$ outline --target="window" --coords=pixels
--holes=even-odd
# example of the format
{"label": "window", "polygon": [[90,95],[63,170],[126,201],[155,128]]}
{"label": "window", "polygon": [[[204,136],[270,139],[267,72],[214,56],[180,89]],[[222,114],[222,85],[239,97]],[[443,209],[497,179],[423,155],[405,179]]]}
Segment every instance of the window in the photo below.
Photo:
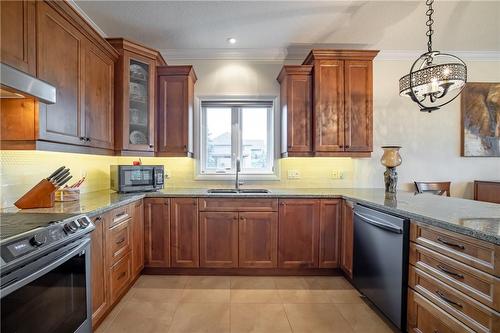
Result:
{"label": "window", "polygon": [[235,173],[236,160],[240,159],[241,174],[257,175],[274,174],[274,160],[273,101],[202,101],[200,119],[201,124],[200,175],[226,175]]}

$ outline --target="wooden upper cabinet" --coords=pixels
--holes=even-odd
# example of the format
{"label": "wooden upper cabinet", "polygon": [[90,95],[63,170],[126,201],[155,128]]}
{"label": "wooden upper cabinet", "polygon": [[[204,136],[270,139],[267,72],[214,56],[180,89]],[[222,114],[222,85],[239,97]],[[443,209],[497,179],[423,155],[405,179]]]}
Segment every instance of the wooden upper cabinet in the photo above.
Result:
{"label": "wooden upper cabinet", "polygon": [[85,141],[94,147],[113,150],[114,146],[114,111],[113,104],[114,62],[99,50],[96,46],[89,43],[85,53],[85,61],[84,65],[85,73],[84,89],[85,95],[84,102],[85,112]]}
{"label": "wooden upper cabinet", "polygon": [[143,45],[121,38],[110,38],[106,40],[121,54],[115,65],[115,148],[118,155],[154,155],[155,131],[155,105],[156,95],[155,90],[156,66],[166,64],[159,52]]}
{"label": "wooden upper cabinet", "polygon": [[239,212],[239,267],[250,268],[277,268],[277,243],[278,221],[278,214],[275,212]]}
{"label": "wooden upper cabinet", "polygon": [[372,81],[372,61],[350,60],[345,60],[344,65],[345,93],[345,111],[344,134],[345,151],[351,151],[370,152],[373,150],[372,119],[372,98],[373,94]]}
{"label": "wooden upper cabinet", "polygon": [[321,203],[319,247],[319,268],[337,268],[339,264],[340,236],[340,222],[341,200],[337,199],[322,199]]}
{"label": "wooden upper cabinet", "polygon": [[40,139],[77,145],[82,145],[86,143],[84,139],[83,93],[84,87],[83,75],[84,57],[84,36],[69,22],[53,8],[41,0],[37,5],[37,76],[57,88],[56,103],[51,105],[40,105]]}
{"label": "wooden upper cabinet", "polygon": [[319,233],[320,213],[320,200],[314,199],[281,199],[279,202],[279,235],[278,242],[279,246],[278,257],[279,268],[318,268]]}
{"label": "wooden upper cabinet", "polygon": [[200,267],[209,268],[234,268],[238,267],[238,212],[199,212],[200,223]]}
{"label": "wooden upper cabinet", "polygon": [[341,225],[341,234],[340,267],[348,277],[352,279],[353,259],[353,239],[354,235],[353,214],[353,208],[352,203],[344,200],[342,203],[341,217],[340,221]]}
{"label": "wooden upper cabinet", "polygon": [[372,100],[373,96],[372,81],[372,60],[379,51],[357,50],[345,50],[313,49],[305,60],[304,65],[313,65],[313,148],[315,156],[370,156],[372,149]]}
{"label": "wooden upper cabinet", "polygon": [[158,94],[158,143],[157,156],[184,156],[192,157],[193,153],[193,132],[194,85],[197,79],[196,75],[192,66],[163,66],[157,68],[158,74],[157,80]]}
{"label": "wooden upper cabinet", "polygon": [[35,1],[0,1],[0,31],[1,35],[0,56],[0,61],[17,69],[28,73],[34,75],[36,74],[36,54],[35,31]]}
{"label": "wooden upper cabinet", "polygon": [[198,200],[195,198],[173,198],[171,201],[171,267],[199,267],[199,236],[198,213]]}
{"label": "wooden upper cabinet", "polygon": [[166,198],[147,198],[143,200],[145,205],[144,216],[145,242],[145,266],[150,267],[170,267],[170,200]]}
{"label": "wooden upper cabinet", "polygon": [[281,151],[283,157],[306,156],[311,156],[313,152],[312,139],[312,72],[313,66],[307,65],[285,65],[281,71],[277,79],[280,84],[280,98],[281,110],[282,132],[282,144]]}

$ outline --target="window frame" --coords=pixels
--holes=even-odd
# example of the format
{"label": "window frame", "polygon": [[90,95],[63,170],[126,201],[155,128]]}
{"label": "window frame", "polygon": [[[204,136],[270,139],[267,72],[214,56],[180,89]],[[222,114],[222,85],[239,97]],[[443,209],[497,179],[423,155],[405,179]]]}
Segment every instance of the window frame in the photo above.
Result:
{"label": "window frame", "polygon": [[[195,145],[196,157],[195,180],[234,180],[235,174],[235,166],[236,156],[241,156],[243,147],[242,132],[242,109],[246,107],[255,106],[262,106],[266,105],[270,110],[267,116],[267,125],[268,149],[266,160],[271,169],[264,171],[255,170],[249,171],[241,170],[240,175],[241,180],[279,180],[279,173],[277,157],[278,148],[277,145],[279,136],[277,124],[277,97],[252,97],[248,96],[239,98],[225,97],[203,97],[197,98],[196,104],[196,118]],[[206,137],[206,112],[203,110],[208,106],[205,104],[213,104],[209,106],[231,107],[231,169],[226,172],[214,172],[210,170],[206,170]]]}

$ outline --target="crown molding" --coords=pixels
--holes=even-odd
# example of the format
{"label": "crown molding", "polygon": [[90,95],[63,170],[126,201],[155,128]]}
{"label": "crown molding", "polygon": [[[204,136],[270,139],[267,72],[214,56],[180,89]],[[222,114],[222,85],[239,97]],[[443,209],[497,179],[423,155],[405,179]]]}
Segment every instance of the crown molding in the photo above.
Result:
{"label": "crown molding", "polygon": [[[263,49],[253,48],[249,49],[241,48],[214,48],[212,49],[164,49],[160,51],[165,58],[170,61],[183,60],[237,60],[260,61],[278,61],[291,60],[303,61],[312,48],[295,48],[291,49],[281,48],[271,48]],[[500,51],[446,51],[468,61],[500,61]],[[418,58],[424,51],[415,50],[383,50],[376,56],[375,60],[413,60]]]}
{"label": "crown molding", "polygon": [[84,20],[90,25],[104,38],[110,37],[89,17],[79,6],[78,6],[74,0],[67,0],[67,2]]}

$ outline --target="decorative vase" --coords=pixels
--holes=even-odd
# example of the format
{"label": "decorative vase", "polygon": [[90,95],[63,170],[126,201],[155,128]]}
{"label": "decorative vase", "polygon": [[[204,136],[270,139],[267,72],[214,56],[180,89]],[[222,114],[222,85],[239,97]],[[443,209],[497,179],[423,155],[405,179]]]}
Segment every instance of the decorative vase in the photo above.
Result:
{"label": "decorative vase", "polygon": [[397,176],[396,167],[402,164],[402,159],[399,153],[401,146],[383,146],[381,147],[384,151],[384,155],[383,153],[381,160],[382,165],[386,166],[386,170],[384,173],[385,191],[388,193],[396,193],[397,185]]}

